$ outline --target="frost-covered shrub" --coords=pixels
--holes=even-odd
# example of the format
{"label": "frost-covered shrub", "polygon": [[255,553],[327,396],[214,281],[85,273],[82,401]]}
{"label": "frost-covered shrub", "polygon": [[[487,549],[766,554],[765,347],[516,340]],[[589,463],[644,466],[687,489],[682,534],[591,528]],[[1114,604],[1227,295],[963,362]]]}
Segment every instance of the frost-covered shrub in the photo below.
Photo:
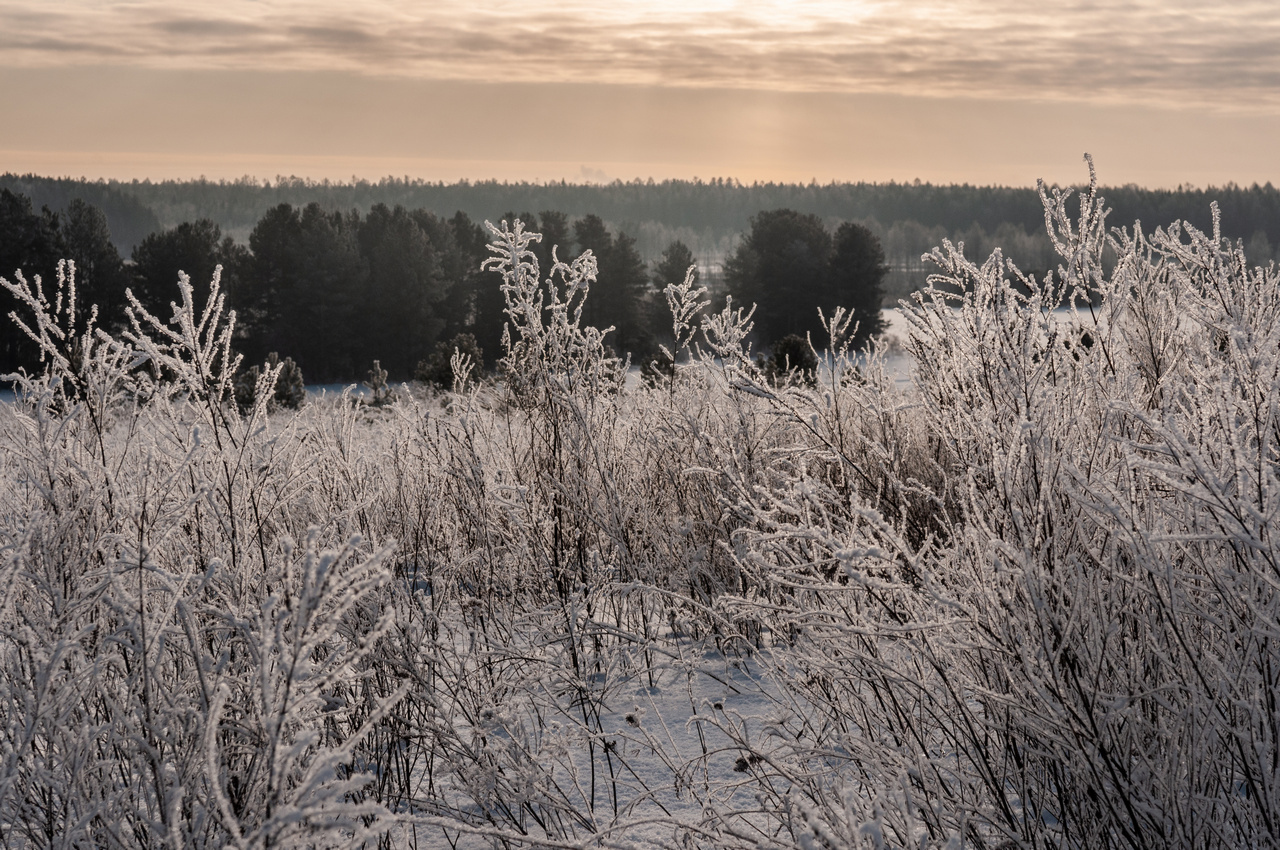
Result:
{"label": "frost-covered shrub", "polygon": [[1072,218],[1065,194],[1044,193],[1046,221],[1063,263],[1046,279],[1024,277],[998,254],[980,264],[944,244],[933,287],[907,308],[915,387],[897,388],[878,356],[850,351],[851,318],[843,309],[822,320],[830,341],[813,383],[771,381],[748,346],[753,312],[730,303],[712,315],[692,275],[666,289],[674,330],[656,381],[628,388],[603,331],[580,322],[595,272],[590,254],[542,274],[521,224],[494,228],[491,262],[509,309],[502,382],[473,385],[456,379],[446,405],[383,393],[377,415],[344,397],[264,416],[283,364],[268,363],[243,410],[232,402],[237,364],[216,278],[209,303],[197,306],[184,280],[172,323],[135,308],[129,332],[116,337],[75,324],[73,267],[55,290],[21,278],[10,285],[47,363],[0,415],[0,842],[20,846],[410,846],[523,847],[1270,846],[1279,815],[1272,696],[1278,689],[1275,523],[1280,486],[1280,282],[1217,237],[1182,228],[1108,233],[1095,186]]}
{"label": "frost-covered shrub", "polygon": [[[279,369],[271,366],[260,378],[254,408],[242,419],[229,401],[238,359],[229,354],[234,315],[224,316],[216,273],[207,305],[197,307],[184,277],[172,321],[163,322],[132,300],[129,330],[119,338],[75,325],[74,274],[69,265],[49,298],[38,280],[4,284],[29,308],[23,321],[47,356],[42,374],[17,376],[19,401],[0,410],[4,484],[0,489],[0,571],[4,576],[0,617],[0,735],[6,741],[0,767],[0,839],[15,846],[357,846],[386,829],[386,810],[357,800],[371,773],[353,760],[353,747],[367,731],[343,693],[360,682],[387,619],[380,604],[387,552],[355,541],[328,547],[311,520],[328,523],[334,513],[297,488],[297,432],[265,433],[260,419]],[[358,708],[375,716],[395,703],[394,692]],[[289,534],[308,541],[302,548],[288,543]]]}
{"label": "frost-covered shrub", "polygon": [[643,361],[641,365],[641,379],[647,387],[654,388],[664,386],[668,386],[675,376],[675,363],[667,351],[660,350],[657,354]]}
{"label": "frost-covered shrub", "polygon": [[[1063,261],[1056,273],[1037,280],[1024,276],[998,253],[979,266],[949,244],[935,252],[936,284],[907,308],[922,424],[941,474],[931,482],[898,479],[932,503],[931,533],[915,534],[865,492],[846,492],[801,467],[781,486],[751,498],[758,529],[743,531],[740,559],[776,584],[779,601],[725,601],[726,610],[760,617],[786,641],[765,654],[774,669],[779,711],[756,728],[721,726],[760,759],[753,769],[771,811],[801,846],[941,845],[951,841],[998,846],[1258,846],[1273,843],[1280,806],[1271,703],[1278,648],[1275,523],[1280,495],[1280,282],[1275,269],[1250,269],[1239,247],[1186,227],[1106,234],[1104,204],[1092,183],[1075,220],[1067,215],[1065,192],[1044,193],[1047,228]],[[738,813],[724,813],[725,842],[747,844]],[[1108,245],[1119,259],[1109,273],[1101,260]]]}

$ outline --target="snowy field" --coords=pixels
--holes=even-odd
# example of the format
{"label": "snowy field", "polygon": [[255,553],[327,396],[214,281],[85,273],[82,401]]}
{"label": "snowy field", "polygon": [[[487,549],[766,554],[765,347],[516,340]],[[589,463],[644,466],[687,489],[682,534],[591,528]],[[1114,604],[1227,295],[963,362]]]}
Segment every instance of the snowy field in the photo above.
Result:
{"label": "snowy field", "polygon": [[[652,388],[632,384],[576,315],[583,266],[549,293],[526,263],[527,233],[493,234],[512,330],[502,384],[459,385],[452,394],[342,403],[342,392],[313,393],[299,411],[268,409],[271,374],[247,413],[231,403],[225,327],[185,292],[177,340],[143,327],[134,346],[81,337],[65,315],[25,293],[51,366],[0,413],[0,846],[15,847],[759,848],[1260,847],[1280,844],[1280,533],[1280,282],[1275,271],[1249,270],[1240,251],[1186,228],[1111,243],[1118,261],[1104,274],[1100,200],[1088,194],[1076,219],[1056,196],[1045,199],[1068,273],[1020,294],[1000,268],[947,257],[941,270],[965,299],[911,307],[914,335],[877,364],[835,346],[816,381],[763,375],[743,346],[747,329],[736,311],[701,316],[702,291],[671,288],[678,366]],[[1039,308],[1084,290],[1102,305],[1096,317],[1057,317]]]}

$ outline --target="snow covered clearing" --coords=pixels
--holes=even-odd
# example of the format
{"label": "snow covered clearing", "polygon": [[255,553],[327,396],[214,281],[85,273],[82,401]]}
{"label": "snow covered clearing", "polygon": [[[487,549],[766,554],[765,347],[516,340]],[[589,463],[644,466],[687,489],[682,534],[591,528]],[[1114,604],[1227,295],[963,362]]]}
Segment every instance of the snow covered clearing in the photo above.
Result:
{"label": "snow covered clearing", "polygon": [[[229,396],[237,365],[216,279],[209,304],[194,304],[187,280],[173,322],[135,311],[133,330],[116,337],[75,324],[73,269],[57,285],[5,282],[28,308],[19,319],[45,352],[46,371],[19,379],[17,400],[0,405],[0,837],[5,847],[300,847],[703,848],[1264,846],[1280,843],[1280,540],[1280,274],[1248,267],[1240,247],[1184,227],[1109,233],[1095,188],[1069,216],[1066,195],[1045,194],[1046,220],[1063,265],[1044,281],[1024,278],[998,254],[979,265],[946,245],[935,254],[939,278],[893,325],[912,377],[846,348],[847,316],[833,315],[820,380],[762,374],[746,347],[751,313],[731,304],[714,314],[691,281],[669,288],[675,369],[647,385],[630,382],[598,331],[578,321],[596,271],[590,253],[543,276],[522,228],[493,230],[492,267],[511,325],[500,383],[463,381],[443,397],[322,395],[297,412],[265,410],[277,373],[260,374],[256,406],[241,414]],[[1071,299],[1100,305],[1062,322],[1053,312]]]}

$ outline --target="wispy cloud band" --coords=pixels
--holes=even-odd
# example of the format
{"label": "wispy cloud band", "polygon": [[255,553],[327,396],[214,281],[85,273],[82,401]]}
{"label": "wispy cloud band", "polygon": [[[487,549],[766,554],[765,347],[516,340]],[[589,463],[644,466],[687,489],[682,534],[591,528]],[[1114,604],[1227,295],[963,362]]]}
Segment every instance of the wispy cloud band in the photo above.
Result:
{"label": "wispy cloud band", "polygon": [[920,3],[755,1],[692,4],[675,0],[630,4],[578,1],[549,4],[438,2],[251,0],[193,0],[176,9],[172,2],[132,2],[15,0],[0,7],[0,65],[130,64],[152,67],[354,71],[371,74],[474,81],[582,82],[828,92],[871,92],[1221,107],[1229,110],[1268,111],[1280,106],[1280,13],[1276,0],[1239,0],[1230,4],[1153,0],[1107,4],[1086,0],[1041,5],[1009,0],[934,0]]}

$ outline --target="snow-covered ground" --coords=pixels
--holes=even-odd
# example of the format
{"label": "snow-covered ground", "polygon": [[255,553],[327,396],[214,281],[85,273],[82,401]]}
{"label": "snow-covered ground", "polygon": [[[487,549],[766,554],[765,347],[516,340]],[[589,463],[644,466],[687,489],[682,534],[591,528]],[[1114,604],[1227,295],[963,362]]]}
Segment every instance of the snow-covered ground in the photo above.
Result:
{"label": "snow-covered ground", "polygon": [[[125,408],[0,405],[0,845],[71,846],[374,846],[370,823],[391,829],[391,846],[582,850],[727,848],[1273,846],[1280,815],[1274,699],[1280,662],[1277,520],[1280,515],[1280,304],[1275,270],[1250,275],[1230,248],[1203,234],[1156,231],[1116,264],[1117,321],[1061,337],[995,275],[978,275],[963,312],[931,304],[918,341],[930,362],[927,405],[865,371],[858,378],[776,392],[747,370],[705,361],[659,392],[601,393],[616,377],[600,339],[569,320],[523,322],[512,366],[537,392],[400,398],[382,407],[335,403],[331,386],[300,410],[237,418],[206,402],[208,365],[230,342],[230,327],[199,334],[189,311],[179,341],[134,340],[182,388]],[[513,318],[540,316],[536,277],[517,271],[522,244],[506,241]],[[747,358],[744,321],[723,313],[704,330],[730,364]],[[87,371],[110,398],[130,380],[103,348]],[[1081,225],[1079,254],[1101,269],[1101,229]],[[66,374],[35,378],[48,393]]]}

